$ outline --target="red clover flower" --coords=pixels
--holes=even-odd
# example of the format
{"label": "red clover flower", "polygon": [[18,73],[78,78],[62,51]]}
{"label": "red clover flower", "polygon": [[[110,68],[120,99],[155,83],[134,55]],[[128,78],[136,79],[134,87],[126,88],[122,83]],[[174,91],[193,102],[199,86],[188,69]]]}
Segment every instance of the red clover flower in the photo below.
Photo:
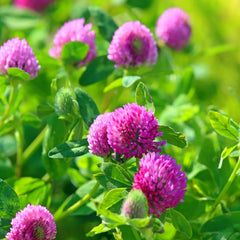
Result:
{"label": "red clover flower", "polygon": [[34,11],[39,12],[43,11],[46,7],[54,1],[56,0],[14,0],[13,4],[15,7],[29,9]]}
{"label": "red clover flower", "polygon": [[107,126],[108,126],[111,113],[105,113],[100,115],[94,120],[94,121],[90,127],[88,136],[87,137],[89,145],[89,148],[91,153],[99,156],[103,156],[105,157],[109,154],[111,149],[108,143],[107,132]]}
{"label": "red clover flower", "polygon": [[186,12],[185,12],[180,8],[168,8],[158,19],[156,25],[156,34],[158,38],[162,40],[165,44],[172,48],[177,50],[181,50],[188,42],[191,35],[191,33],[190,18]]}
{"label": "red clover flower", "polygon": [[155,64],[157,59],[158,53],[156,43],[149,29],[138,21],[128,22],[125,23],[115,31],[114,35],[109,47],[108,52],[108,59],[109,59],[115,62],[115,67],[119,68],[124,67],[131,67],[140,66],[144,64],[148,66],[151,66]]}
{"label": "red clover flower", "polygon": [[50,240],[55,238],[56,234],[56,225],[54,221],[54,219],[51,213],[44,207],[40,205],[36,206],[32,205],[29,204],[29,205],[19,212],[17,213],[15,218],[13,218],[11,222],[12,226],[9,233],[8,232],[6,236],[7,240]]}
{"label": "red clover flower", "polygon": [[79,41],[83,42],[89,46],[89,49],[87,55],[84,60],[83,60],[79,62],[78,66],[81,66],[89,62],[95,58],[97,56],[95,42],[95,33],[94,31],[90,31],[93,24],[89,23],[84,26],[84,22],[85,22],[84,18],[80,19],[77,19],[66,22],[58,31],[54,38],[53,43],[54,47],[49,50],[50,57],[51,56],[55,58],[61,58],[61,54],[63,45],[69,42],[74,41]]}
{"label": "red clover flower", "polygon": [[184,172],[181,171],[181,165],[177,165],[175,159],[168,155],[159,155],[159,153],[152,152],[154,153],[147,153],[144,158],[141,159],[139,163],[140,167],[138,172],[134,176],[134,181],[133,188],[142,190],[146,197],[148,201],[149,208],[149,212],[159,217],[162,215],[158,212],[164,213],[168,208],[172,207],[176,207],[178,203],[183,201],[183,198],[186,191],[187,183],[187,179]]}
{"label": "red clover flower", "polygon": [[0,48],[0,73],[3,74],[7,74],[7,69],[10,68],[18,68],[30,74],[30,79],[35,78],[38,74],[39,69],[40,71],[40,67],[31,47],[30,47],[25,39],[20,40],[17,36],[16,38],[11,39],[4,43]]}
{"label": "red clover flower", "polygon": [[121,108],[115,109],[110,118],[107,130],[108,143],[115,152],[119,154],[123,154],[125,158],[136,157],[141,158],[144,153],[155,151],[162,151],[159,147],[164,145],[167,142],[165,141],[154,142],[155,138],[163,136],[162,132],[158,132],[158,122],[151,110],[147,111],[144,107],[138,105],[135,103],[125,105]]}

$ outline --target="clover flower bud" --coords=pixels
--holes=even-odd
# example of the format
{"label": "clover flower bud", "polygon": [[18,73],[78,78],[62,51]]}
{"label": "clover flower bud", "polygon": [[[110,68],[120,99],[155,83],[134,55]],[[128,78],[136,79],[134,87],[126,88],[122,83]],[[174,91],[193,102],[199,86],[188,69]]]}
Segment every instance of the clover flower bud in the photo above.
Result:
{"label": "clover flower bud", "polygon": [[74,114],[75,106],[75,100],[74,95],[71,89],[67,88],[62,88],[56,93],[55,100],[55,105],[54,103],[55,110],[58,116],[61,117],[66,117],[71,115]]}
{"label": "clover flower bud", "polygon": [[129,193],[126,199],[123,204],[122,211],[122,215],[131,219],[134,218],[143,218],[147,217],[148,213],[148,207],[147,200],[145,196],[141,190],[136,189],[132,189]]}

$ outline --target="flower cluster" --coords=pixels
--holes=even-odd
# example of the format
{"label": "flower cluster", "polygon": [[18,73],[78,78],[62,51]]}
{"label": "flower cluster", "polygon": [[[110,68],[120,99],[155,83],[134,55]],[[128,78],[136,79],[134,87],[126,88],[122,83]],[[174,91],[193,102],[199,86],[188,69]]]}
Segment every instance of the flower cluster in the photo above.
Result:
{"label": "flower cluster", "polygon": [[29,9],[34,11],[39,12],[43,11],[46,7],[54,1],[56,0],[40,0],[42,1],[36,0],[14,0],[13,5],[16,7],[20,8],[24,8]]}
{"label": "flower cluster", "polygon": [[158,132],[158,123],[151,110],[147,112],[146,108],[135,103],[125,105],[121,108],[116,109],[114,112],[98,116],[98,117],[93,123],[90,128],[88,138],[90,152],[94,154],[102,156],[106,156],[110,153],[111,149],[116,153],[122,155],[126,158],[135,157],[141,158],[143,154],[149,151],[161,151],[160,147],[164,145],[167,141],[154,141],[156,137],[160,137],[163,135],[162,132]]}
{"label": "flower cluster", "polygon": [[53,48],[49,50],[50,57],[51,56],[55,58],[61,58],[61,54],[63,45],[69,42],[74,41],[78,41],[83,42],[89,46],[89,49],[87,55],[84,60],[80,61],[78,65],[79,66],[81,66],[89,62],[95,58],[97,56],[95,42],[95,32],[91,30],[92,25],[93,24],[89,23],[84,26],[85,19],[81,18],[82,19],[76,19],[65,23],[58,31],[54,38],[53,43]]}
{"label": "flower cluster", "polygon": [[168,9],[161,15],[157,21],[156,28],[156,34],[158,38],[162,40],[165,44],[172,48],[177,50],[181,50],[188,42],[191,35],[190,17],[180,8],[172,8]]}
{"label": "flower cluster", "polygon": [[35,78],[38,74],[39,69],[40,71],[40,67],[36,58],[31,48],[25,39],[20,40],[17,36],[16,38],[11,39],[4,43],[0,48],[0,73],[2,74],[6,74],[8,68],[18,68],[30,74],[30,79]]}
{"label": "flower cluster", "polygon": [[147,153],[144,158],[141,159],[139,163],[140,167],[136,175],[135,173],[133,188],[142,190],[147,198],[149,207],[149,213],[152,213],[158,217],[162,215],[158,212],[165,213],[166,209],[172,207],[176,207],[179,202],[183,201],[184,193],[185,195],[187,184],[186,186],[187,179],[184,172],[181,171],[181,165],[177,165],[175,159],[168,155],[159,155],[159,153],[152,152],[154,153]]}
{"label": "flower cluster", "polygon": [[108,50],[108,59],[114,61],[116,67],[132,67],[139,66],[144,64],[148,66],[154,65],[157,59],[158,53],[155,40],[153,38],[152,34],[148,28],[144,25],[143,25],[138,21],[133,22],[127,22],[117,29],[114,35]]}
{"label": "flower cluster", "polygon": [[44,207],[40,205],[36,206],[30,204],[22,210],[16,214],[16,217],[12,219],[11,223],[12,227],[9,233],[7,233],[6,238],[9,240],[50,240],[55,238],[56,234],[56,225],[54,221],[54,219],[51,213]]}

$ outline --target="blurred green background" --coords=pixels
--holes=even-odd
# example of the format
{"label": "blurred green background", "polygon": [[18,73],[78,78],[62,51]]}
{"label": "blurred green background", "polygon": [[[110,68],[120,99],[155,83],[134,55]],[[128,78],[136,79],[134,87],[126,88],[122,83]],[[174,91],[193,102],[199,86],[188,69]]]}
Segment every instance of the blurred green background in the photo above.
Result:
{"label": "blurred green background", "polygon": [[[5,0],[0,0],[0,15],[5,17],[0,19],[0,44],[15,36],[26,38],[30,45],[36,53],[41,52],[47,53],[52,44],[53,37],[58,29],[68,20],[85,16],[85,10],[87,6],[98,6],[105,10],[116,22],[119,26],[126,21],[139,20],[151,29],[155,38],[155,23],[163,11],[170,7],[181,7],[190,15],[192,26],[192,37],[190,43],[183,52],[177,52],[170,50],[176,71],[180,71],[188,66],[193,68],[195,77],[192,103],[199,105],[203,117],[207,117],[209,106],[214,106],[224,111],[239,123],[240,119],[238,111],[240,101],[240,88],[239,84],[240,78],[240,51],[239,42],[240,20],[240,0],[225,1],[221,0],[200,0],[196,1],[188,0],[177,1],[173,0],[164,1],[154,0],[84,0],[56,0],[44,13],[21,17],[21,15],[13,17],[8,12],[4,14],[5,6],[11,5],[11,1]],[[46,66],[42,66],[39,77],[33,81],[26,83],[24,89],[24,101],[21,107],[22,112],[36,112],[36,105],[48,101],[53,101],[50,89],[51,80],[56,77],[56,69]],[[69,217],[58,225],[58,240],[64,240],[86,239],[85,235],[93,226],[97,225],[97,220],[94,214],[89,217]],[[103,100],[103,90],[106,85],[106,80],[83,88],[90,94],[98,105],[100,112],[113,109],[118,106],[134,100],[131,89],[125,89],[120,96],[115,96],[114,91],[106,94]],[[45,173],[39,160],[24,169],[26,175],[31,172],[31,177],[40,177]],[[106,54],[109,43],[104,40],[97,34],[97,45],[99,55]],[[172,84],[165,81],[164,77],[159,80],[158,87],[163,80],[163,88],[171,98],[173,94]],[[65,184],[65,179],[61,179],[66,196],[60,195],[59,201],[74,191],[72,185]],[[31,142],[39,131],[29,127],[26,137],[26,143]],[[103,235],[90,239],[113,239],[112,235]],[[114,102],[106,110],[104,101],[110,101]],[[147,86],[151,86],[151,78],[144,81]],[[159,100],[157,94],[152,97],[157,104]],[[171,236],[165,238],[163,239],[172,239]],[[35,157],[40,157],[38,152]],[[28,95],[29,91],[33,94]]]}

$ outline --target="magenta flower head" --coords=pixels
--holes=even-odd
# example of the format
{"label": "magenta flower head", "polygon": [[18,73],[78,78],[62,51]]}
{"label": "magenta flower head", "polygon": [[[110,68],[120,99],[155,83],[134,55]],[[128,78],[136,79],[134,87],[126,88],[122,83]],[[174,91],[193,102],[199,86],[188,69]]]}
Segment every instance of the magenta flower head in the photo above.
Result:
{"label": "magenta flower head", "polygon": [[165,141],[154,142],[155,138],[163,136],[162,132],[158,132],[158,122],[151,110],[147,111],[144,107],[138,105],[135,103],[125,105],[121,108],[116,109],[112,114],[108,125],[107,132],[108,142],[111,147],[115,152],[119,154],[123,154],[125,158],[129,158],[134,156],[140,158],[145,153],[149,151],[162,151],[159,147],[164,145],[167,142]]}
{"label": "magenta flower head", "polygon": [[188,42],[191,35],[190,17],[180,8],[169,8],[161,15],[157,21],[156,26],[156,34],[158,38],[162,40],[165,44],[172,48],[177,50],[181,50]]}
{"label": "magenta flower head", "polygon": [[32,205],[29,204],[29,205],[19,212],[17,213],[15,218],[13,218],[11,222],[12,226],[9,233],[6,234],[6,236],[7,240],[50,240],[55,238],[56,234],[56,225],[54,221],[54,219],[51,213],[44,207],[40,205],[36,206]]}
{"label": "magenta flower head", "polygon": [[3,44],[0,48],[0,74],[7,74],[7,69],[10,68],[18,68],[30,74],[30,79],[35,78],[38,74],[39,69],[40,71],[40,67],[31,47],[30,47],[25,39],[20,40],[18,37],[9,40]]}
{"label": "magenta flower head", "polygon": [[105,157],[110,153],[111,149],[108,143],[107,132],[107,127],[108,127],[111,114],[112,113],[105,113],[100,115],[94,120],[94,121],[90,127],[88,136],[87,137],[89,145],[89,149],[91,153],[96,155]]}
{"label": "magenta flower head", "polygon": [[93,24],[89,23],[84,26],[84,22],[85,22],[84,18],[80,18],[82,19],[76,19],[65,23],[58,31],[54,38],[53,42],[54,46],[53,48],[49,50],[49,54],[54,58],[61,58],[61,54],[63,45],[69,42],[74,41],[79,41],[83,42],[89,46],[89,49],[87,55],[84,60],[80,61],[78,65],[79,66],[81,66],[89,62],[94,59],[97,55],[96,51],[95,38],[95,33],[94,31],[90,31]]}
{"label": "magenta flower head", "polygon": [[149,208],[149,212],[159,217],[162,215],[158,212],[164,213],[168,208],[172,207],[176,207],[178,203],[183,201],[183,198],[186,191],[187,183],[187,179],[185,175],[185,172],[181,172],[181,165],[177,165],[175,159],[168,155],[159,155],[159,153],[152,152],[154,153],[147,153],[144,158],[141,159],[139,163],[140,167],[138,172],[134,176],[134,181],[133,188],[140,189],[145,195],[148,201]]}
{"label": "magenta flower head", "polygon": [[119,68],[124,67],[132,67],[144,65],[151,66],[155,64],[157,59],[158,53],[156,43],[150,31],[146,26],[141,24],[138,20],[134,22],[127,22],[117,29],[110,44],[108,51],[108,59],[109,59],[115,62],[115,67]]}
{"label": "magenta flower head", "polygon": [[41,12],[42,11],[50,4],[54,1],[56,0],[14,0],[13,5],[18,8],[22,8],[32,10],[37,12]]}

